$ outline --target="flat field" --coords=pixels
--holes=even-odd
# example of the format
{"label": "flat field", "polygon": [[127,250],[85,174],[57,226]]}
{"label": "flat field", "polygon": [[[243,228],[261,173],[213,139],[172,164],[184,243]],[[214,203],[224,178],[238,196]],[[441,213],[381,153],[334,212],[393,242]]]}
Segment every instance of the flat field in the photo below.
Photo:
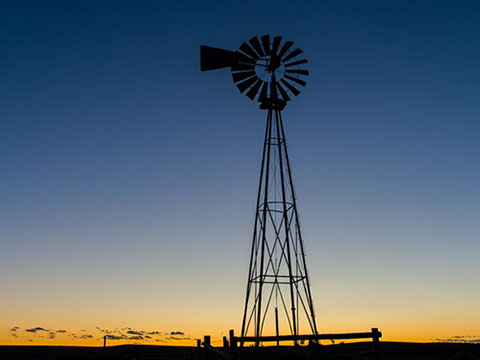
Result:
{"label": "flat field", "polygon": [[[221,348],[217,348],[213,351],[191,347],[158,346],[140,345],[121,345],[104,348],[98,347],[44,346],[0,346],[0,359],[11,360],[136,360],[228,360],[228,354]],[[325,359],[340,360],[362,360],[375,359],[372,343],[363,342],[361,343],[354,343],[322,346],[314,348],[308,347],[295,348],[290,346],[251,348],[238,349],[238,360],[310,360],[321,360]],[[415,343],[381,342],[380,347],[381,360],[440,360],[444,359],[459,360],[480,360],[480,344],[444,343]]]}

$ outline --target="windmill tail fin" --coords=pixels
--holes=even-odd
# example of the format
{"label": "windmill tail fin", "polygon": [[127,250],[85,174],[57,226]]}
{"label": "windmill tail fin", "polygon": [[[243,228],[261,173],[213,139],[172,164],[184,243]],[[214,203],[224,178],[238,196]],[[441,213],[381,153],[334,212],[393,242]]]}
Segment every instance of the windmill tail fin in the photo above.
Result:
{"label": "windmill tail fin", "polygon": [[208,46],[202,45],[200,48],[200,67],[201,71],[207,71],[230,67],[237,62],[237,53],[232,51],[227,50]]}

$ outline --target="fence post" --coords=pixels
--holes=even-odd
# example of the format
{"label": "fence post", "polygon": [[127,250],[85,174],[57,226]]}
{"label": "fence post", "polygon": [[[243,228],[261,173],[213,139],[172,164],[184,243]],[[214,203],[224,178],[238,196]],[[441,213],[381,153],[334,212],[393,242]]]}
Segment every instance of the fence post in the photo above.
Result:
{"label": "fence post", "polygon": [[108,335],[104,335],[103,340],[103,357],[105,360],[107,356],[106,353],[106,340]]}
{"label": "fence post", "polygon": [[205,359],[208,360],[210,359],[210,351],[209,347],[211,346],[211,337],[208,335],[206,335],[205,334],[203,343],[204,347],[203,352],[205,355]]}
{"label": "fence post", "polygon": [[372,328],[372,336],[374,349],[375,355],[375,359],[377,360],[381,360],[381,358],[379,348],[379,342],[380,334],[378,330],[378,328]]}
{"label": "fence post", "polygon": [[230,346],[230,352],[231,360],[237,360],[237,343],[234,335],[234,331],[232,328],[229,332]]}
{"label": "fence post", "polygon": [[211,346],[211,336],[207,335],[205,335],[204,338],[204,346]]}
{"label": "fence post", "polygon": [[203,356],[201,342],[201,340],[199,339],[196,340],[197,344],[197,356],[199,360],[202,360]]}

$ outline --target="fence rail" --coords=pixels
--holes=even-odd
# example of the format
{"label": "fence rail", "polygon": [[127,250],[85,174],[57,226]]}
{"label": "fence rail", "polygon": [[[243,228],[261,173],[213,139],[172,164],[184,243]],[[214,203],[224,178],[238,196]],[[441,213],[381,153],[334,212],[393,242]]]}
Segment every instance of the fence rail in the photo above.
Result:
{"label": "fence rail", "polygon": [[[376,329],[372,329],[372,332],[354,333],[331,334],[305,335],[291,335],[269,336],[253,337],[255,336],[245,337],[234,337],[237,343],[248,342],[253,342],[257,343],[264,342],[287,341],[324,340],[337,340],[360,339],[373,339],[376,337],[381,338],[382,334]],[[376,330],[376,336],[374,330]]]}

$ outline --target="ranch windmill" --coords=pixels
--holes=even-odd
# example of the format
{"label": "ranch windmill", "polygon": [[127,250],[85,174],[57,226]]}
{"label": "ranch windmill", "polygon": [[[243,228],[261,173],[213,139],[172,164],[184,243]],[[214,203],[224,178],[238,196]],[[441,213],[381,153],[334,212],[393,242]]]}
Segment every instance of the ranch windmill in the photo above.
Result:
{"label": "ranch windmill", "polygon": [[251,335],[259,338],[264,332],[273,333],[277,336],[286,332],[293,336],[304,333],[317,334],[317,329],[303,241],[300,225],[290,163],[283,124],[282,111],[291,99],[300,94],[300,89],[306,85],[306,78],[310,73],[303,67],[309,62],[305,59],[299,58],[303,52],[290,41],[284,41],[281,36],[264,35],[259,38],[255,36],[241,45],[237,51],[232,51],[201,45],[201,70],[206,71],[227,68],[231,68],[233,80],[238,89],[253,101],[258,101],[261,109],[266,111],[266,126],[252,244],[241,336],[245,337]]}

